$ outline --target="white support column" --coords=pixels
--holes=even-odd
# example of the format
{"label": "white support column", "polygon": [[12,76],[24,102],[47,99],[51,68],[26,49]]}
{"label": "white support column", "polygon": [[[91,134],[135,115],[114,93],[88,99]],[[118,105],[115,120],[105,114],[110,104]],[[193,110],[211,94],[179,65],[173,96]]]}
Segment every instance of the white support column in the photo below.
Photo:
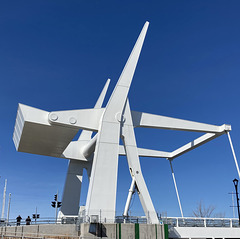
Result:
{"label": "white support column", "polygon": [[138,155],[137,146],[133,127],[129,102],[127,101],[125,109],[124,116],[125,121],[123,126],[122,129],[122,138],[125,149],[129,167],[132,175],[136,181],[136,185],[138,189],[138,194],[145,214],[148,219],[148,223],[157,224],[159,223],[159,221],[154,207],[143,176],[141,169],[141,167]]}
{"label": "white support column", "polygon": [[134,191],[135,183],[136,182],[134,177],[133,176],[132,181],[129,191],[125,207],[124,211],[123,216],[126,217],[128,216],[128,212],[132,196]]}
{"label": "white support column", "polygon": [[85,165],[84,162],[74,160],[70,160],[69,163],[67,175],[64,188],[62,199],[62,206],[59,213],[58,217],[62,217],[64,215],[78,215],[79,211],[79,206],[81,190],[83,171],[83,169]]}
{"label": "white support column", "polygon": [[126,102],[133,77],[141,51],[148,27],[149,23],[146,22],[131,53],[129,58],[123,70],[105,109],[105,110],[101,116],[101,121],[98,126],[98,138],[96,144],[89,187],[86,204],[86,212],[88,216],[95,215],[99,215],[99,209],[101,209],[101,214],[103,218],[106,218],[110,222],[115,220],[116,193],[117,181],[119,146],[120,132],[122,125],[122,113]]}
{"label": "white support column", "polygon": [[177,197],[180,210],[182,218],[184,217],[183,214],[182,208],[179,195],[177,186],[174,173],[171,160],[169,160],[170,165],[173,179],[174,184],[176,192]]}
{"label": "white support column", "polygon": [[239,167],[236,157],[232,142],[230,135],[230,134],[231,133],[227,132],[228,137],[232,152],[234,159],[238,174],[238,175],[240,179],[240,174]]}

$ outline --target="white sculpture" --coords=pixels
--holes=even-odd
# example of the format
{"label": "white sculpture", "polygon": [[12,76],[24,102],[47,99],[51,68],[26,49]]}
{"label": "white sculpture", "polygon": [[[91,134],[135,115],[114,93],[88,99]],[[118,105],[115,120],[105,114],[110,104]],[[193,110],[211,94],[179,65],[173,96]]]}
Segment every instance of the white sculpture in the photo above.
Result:
{"label": "white sculpture", "polygon": [[[134,186],[136,186],[142,206],[149,223],[159,223],[154,207],[142,174],[139,160],[139,156],[146,157],[152,157],[167,158],[171,161],[178,156],[199,146],[231,130],[231,125],[216,126],[158,115],[132,111],[128,99],[128,94],[149,23],[146,22],[109,100],[105,108],[101,107],[109,84],[108,80],[94,108],[78,110],[48,112],[20,104],[18,110],[13,139],[16,147],[18,151],[44,155],[65,158],[69,158],[69,166],[62,201],[61,215],[78,215],[83,168],[87,169],[88,174],[90,181],[87,198],[86,209],[87,216],[96,215],[109,222],[113,222],[115,218],[116,191],[117,183],[118,159],[120,155],[126,155],[132,180],[124,214],[127,215],[128,208]],[[168,152],[137,148],[134,130],[135,127],[145,127],[176,130],[181,130],[201,132],[206,134],[172,152]],[[72,140],[80,129],[83,130],[77,142]],[[121,138],[123,145],[118,145]],[[92,132],[97,132],[93,138]]]}

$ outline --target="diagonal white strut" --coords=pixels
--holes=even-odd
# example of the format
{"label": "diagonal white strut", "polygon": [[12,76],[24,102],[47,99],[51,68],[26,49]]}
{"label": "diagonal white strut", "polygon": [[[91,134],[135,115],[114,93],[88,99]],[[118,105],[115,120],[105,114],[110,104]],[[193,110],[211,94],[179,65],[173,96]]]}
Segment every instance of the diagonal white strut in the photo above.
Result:
{"label": "diagonal white strut", "polygon": [[132,121],[130,108],[129,103],[128,101],[127,101],[124,114],[124,120],[125,120],[124,124],[122,128],[122,138],[125,149],[129,167],[131,175],[133,176],[136,181],[135,183],[137,187],[138,191],[139,198],[145,214],[147,218],[148,223],[157,224],[159,223],[159,221],[154,207],[149,193],[145,182],[143,176],[139,159],[136,142],[134,130]]}
{"label": "diagonal white strut", "polygon": [[129,209],[132,196],[134,192],[135,183],[136,183],[135,179],[133,176],[132,181],[129,191],[125,207],[123,215],[125,217],[129,216],[128,215],[128,213]]}
{"label": "diagonal white strut", "polygon": [[182,218],[184,217],[183,214],[181,203],[179,195],[177,186],[175,178],[175,175],[173,169],[171,160],[169,160],[170,165],[173,179],[174,184],[176,192],[177,197],[180,210]]}
{"label": "diagonal white strut", "polygon": [[86,204],[86,212],[88,216],[95,215],[100,215],[99,208],[101,211],[101,218],[106,219],[110,222],[115,220],[116,193],[117,181],[118,161],[119,149],[120,131],[122,126],[121,121],[122,114],[131,84],[132,80],[142,47],[146,34],[149,23],[146,22],[131,53],[114,90],[103,113],[98,130],[98,138],[96,144],[89,187]]}
{"label": "diagonal white strut", "polygon": [[[83,155],[88,161],[83,162],[76,160],[70,158],[69,161],[67,174],[65,182],[64,189],[62,197],[62,206],[59,213],[59,217],[62,217],[64,215],[78,215],[79,209],[79,205],[81,193],[82,180],[83,176],[83,171],[84,167],[87,171],[90,178],[91,167],[92,162],[90,159],[90,155],[87,155],[88,152],[85,148],[85,156],[83,151]],[[87,146],[85,146],[91,139],[92,135],[92,131],[83,130],[79,137],[78,142],[73,142],[77,145],[78,151],[82,150]],[[94,107],[96,109],[101,108],[111,79],[108,79]],[[65,152],[69,149],[67,148]]]}
{"label": "diagonal white strut", "polygon": [[239,178],[240,178],[240,174],[239,167],[236,157],[232,142],[230,135],[230,134],[231,133],[227,132],[228,137],[231,148],[235,163]]}

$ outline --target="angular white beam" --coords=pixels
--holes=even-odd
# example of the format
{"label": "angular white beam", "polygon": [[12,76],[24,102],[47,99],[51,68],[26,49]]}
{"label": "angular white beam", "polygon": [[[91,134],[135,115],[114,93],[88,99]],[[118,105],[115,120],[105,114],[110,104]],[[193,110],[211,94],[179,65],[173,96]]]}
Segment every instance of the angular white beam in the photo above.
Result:
{"label": "angular white beam", "polygon": [[170,155],[169,159],[173,159],[180,156],[181,155],[200,146],[201,145],[206,143],[218,137],[224,133],[226,132],[222,132],[221,134],[208,133],[196,139],[189,143],[188,143],[172,152],[171,153],[171,157]]}
{"label": "angular white beam", "polygon": [[103,114],[98,133],[98,139],[96,144],[89,188],[87,197],[86,210],[87,216],[99,214],[99,209],[101,209],[101,217],[114,221],[115,217],[116,192],[117,180],[118,158],[120,130],[122,114],[135,70],[149,24],[147,21],[141,32],[129,58],[126,64],[115,88],[110,98]]}
{"label": "angular white beam", "polygon": [[60,217],[64,215],[78,215],[79,208],[80,196],[82,182],[83,170],[84,166],[85,166],[83,162],[78,161],[74,160],[70,160],[69,162],[67,175],[63,192],[62,201],[61,214],[59,214],[59,218]]}
{"label": "angular white beam", "polygon": [[140,112],[132,111],[132,115],[134,127],[147,127],[151,128],[168,129],[177,130],[192,131],[197,132],[214,133],[218,133],[222,132],[226,130],[231,130],[231,126],[230,125],[226,125],[218,126],[202,123],[186,120],[169,117]]}
{"label": "angular white beam", "polygon": [[[141,148],[137,148],[139,158],[140,157],[144,157],[161,158],[167,158],[171,157],[171,153],[169,152],[154,150]],[[126,153],[125,149],[123,145],[119,145],[119,155],[124,156],[126,155]]]}
{"label": "angular white beam", "polygon": [[99,125],[100,120],[103,114],[104,110],[105,109],[102,108],[98,109],[86,109],[78,110],[60,111],[56,111],[50,112],[48,118],[51,125],[64,125],[67,129],[67,127],[71,128],[87,130],[94,131],[98,131]]}
{"label": "angular white beam", "polygon": [[122,140],[124,144],[125,149],[129,167],[132,178],[136,181],[136,186],[137,184],[139,198],[141,202],[144,212],[147,218],[148,223],[157,224],[159,223],[159,221],[155,210],[152,201],[142,174],[141,167],[139,159],[134,130],[131,115],[130,107],[128,102],[128,100],[125,108],[124,117],[125,119],[124,126],[122,129]]}
{"label": "angular white beam", "polygon": [[[104,86],[104,87],[94,107],[94,109],[98,109],[102,108],[103,103],[107,92],[108,86],[109,88],[110,79],[108,79]],[[93,132],[85,130],[83,130],[79,137],[79,140],[90,140]]]}
{"label": "angular white beam", "polygon": [[49,156],[56,157],[60,157],[68,145],[73,139],[77,133],[79,129],[59,126],[53,126],[49,123],[48,118],[49,112],[38,109],[28,106],[21,104],[19,104],[16,121],[13,138],[17,151]]}
{"label": "angular white beam", "polygon": [[129,212],[130,203],[132,198],[133,192],[134,194],[134,189],[136,181],[135,180],[133,176],[132,181],[129,191],[127,199],[125,206],[124,212],[123,215],[125,217],[129,216],[128,215],[128,210]]}
{"label": "angular white beam", "polygon": [[[78,141],[71,142],[68,146],[63,153],[62,157],[70,158],[69,163],[68,170],[65,182],[64,190],[62,198],[62,206],[59,213],[59,217],[66,215],[78,215],[81,190],[83,171],[84,167],[86,170],[90,179],[92,164],[92,160],[93,156],[91,154],[95,147],[95,142],[91,139],[93,131],[89,131],[83,130],[80,135]],[[101,108],[111,79],[108,79],[94,107],[96,109]],[[72,159],[79,159],[82,161],[77,161]]]}
{"label": "angular white beam", "polygon": [[172,174],[172,176],[174,184],[177,197],[180,210],[182,218],[184,217],[183,214],[182,206],[181,205],[180,196],[179,195],[177,186],[175,176],[173,169],[172,163],[170,159],[169,161]]}

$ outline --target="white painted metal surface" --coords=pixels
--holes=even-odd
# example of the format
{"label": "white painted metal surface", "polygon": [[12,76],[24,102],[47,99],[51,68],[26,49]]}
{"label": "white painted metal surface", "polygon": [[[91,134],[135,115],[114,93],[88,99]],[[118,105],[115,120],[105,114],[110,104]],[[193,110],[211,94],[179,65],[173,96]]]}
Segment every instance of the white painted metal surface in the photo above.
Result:
{"label": "white painted metal surface", "polygon": [[234,149],[230,135],[230,134],[231,133],[227,132],[228,137],[231,148],[235,163],[239,178],[240,178],[240,174],[239,167],[235,153]]}
{"label": "white painted metal surface", "polygon": [[172,163],[170,159],[169,161],[172,174],[172,176],[176,192],[177,197],[180,210],[182,218],[184,217],[183,214],[183,212],[181,204],[180,197],[178,192],[177,183],[176,185],[175,175],[173,169]]}
{"label": "white painted metal surface", "polygon": [[[150,114],[141,112],[131,111],[128,99],[128,94],[149,24],[150,23],[146,22],[109,100],[106,107],[102,109],[102,105],[109,84],[108,80],[94,108],[90,109],[82,109],[62,111],[56,111],[48,112],[24,105],[19,104],[13,138],[17,151],[70,159],[69,164],[62,201],[62,206],[59,216],[70,215],[77,215],[78,211],[81,189],[83,170],[87,169],[88,176],[90,181],[87,197],[86,210],[86,215],[90,218],[97,215],[108,222],[113,222],[115,219],[115,210],[117,179],[118,161],[119,155],[126,155],[128,161],[130,173],[138,189],[138,194],[144,211],[149,223],[158,223],[158,219],[153,204],[143,177],[139,160],[139,156],[148,157],[166,158],[171,160],[231,130],[231,125],[226,125],[218,126],[163,116]],[[167,152],[148,149],[138,148],[136,142],[134,130],[135,127],[147,127],[165,129],[191,131],[204,133],[202,136],[172,152]],[[81,128],[83,131],[77,141],[72,141],[74,137]],[[124,146],[118,145],[121,137]],[[96,136],[92,137],[92,132],[96,132]]]}

